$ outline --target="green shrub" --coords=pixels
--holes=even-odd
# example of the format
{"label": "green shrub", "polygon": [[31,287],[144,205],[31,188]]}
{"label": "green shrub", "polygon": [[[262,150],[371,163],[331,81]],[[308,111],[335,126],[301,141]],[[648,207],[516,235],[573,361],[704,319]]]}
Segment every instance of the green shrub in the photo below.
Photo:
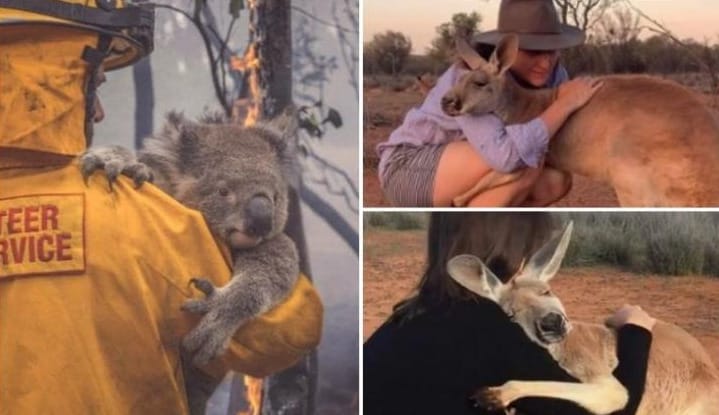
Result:
{"label": "green shrub", "polygon": [[396,230],[411,230],[424,229],[427,224],[427,217],[425,213],[417,212],[368,212],[365,216],[368,225],[372,227]]}
{"label": "green shrub", "polygon": [[602,264],[616,266],[640,273],[652,273],[669,275],[702,274],[719,276],[719,214],[711,213],[645,212],[641,213],[611,212],[597,212],[595,213],[574,213],[562,215],[563,219],[571,219],[575,221],[575,231],[564,263],[581,266]]}

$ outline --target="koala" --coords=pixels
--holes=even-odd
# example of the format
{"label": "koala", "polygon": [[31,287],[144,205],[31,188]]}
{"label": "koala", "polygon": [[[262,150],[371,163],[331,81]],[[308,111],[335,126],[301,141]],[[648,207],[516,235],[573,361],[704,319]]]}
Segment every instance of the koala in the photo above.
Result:
{"label": "koala", "polygon": [[136,157],[131,151],[117,146],[90,149],[80,157],[80,166],[85,179],[97,169],[104,169],[111,187],[120,174],[131,177],[138,187],[148,180],[183,204],[201,212],[213,234],[226,242],[231,251],[233,275],[229,283],[223,287],[216,287],[208,280],[199,277],[192,280],[193,285],[205,294],[205,298],[184,302],[182,310],[203,315],[201,321],[182,341],[183,351],[189,355],[194,365],[201,366],[224,353],[233,334],[248,320],[267,311],[287,297],[299,276],[299,260],[295,245],[283,231],[288,216],[288,192],[291,178],[297,176],[290,136],[295,130],[295,117],[285,114],[267,123],[249,127],[226,123],[221,116],[208,115],[195,122],[188,120],[181,113],[169,113],[162,131],[147,139]]}

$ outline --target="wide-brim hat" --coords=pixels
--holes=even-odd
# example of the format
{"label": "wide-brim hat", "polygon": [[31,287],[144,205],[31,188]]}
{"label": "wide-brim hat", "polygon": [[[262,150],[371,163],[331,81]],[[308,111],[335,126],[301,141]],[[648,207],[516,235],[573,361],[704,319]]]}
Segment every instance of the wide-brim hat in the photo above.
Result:
{"label": "wide-brim hat", "polygon": [[516,34],[519,39],[519,48],[526,50],[556,50],[569,48],[583,44],[586,38],[586,34],[576,27],[561,23],[552,0],[502,0],[499,10],[498,25],[496,30],[479,33],[473,37],[473,43],[483,43],[495,45],[506,35],[512,33]]}
{"label": "wide-brim hat", "polygon": [[126,0],[95,0],[91,2],[84,0],[0,0],[0,37],[3,30],[12,30],[13,27],[35,25],[39,31],[41,26],[63,26],[110,36],[112,40],[107,53],[103,60],[105,70],[109,71],[127,66],[150,54],[153,50],[154,8],[147,3],[140,6],[126,4]]}

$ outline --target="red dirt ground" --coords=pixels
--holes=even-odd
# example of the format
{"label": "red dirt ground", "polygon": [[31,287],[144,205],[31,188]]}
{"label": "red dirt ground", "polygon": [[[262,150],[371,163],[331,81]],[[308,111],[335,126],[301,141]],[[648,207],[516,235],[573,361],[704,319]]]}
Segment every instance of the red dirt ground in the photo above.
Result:
{"label": "red dirt ground", "polygon": [[[640,305],[654,317],[679,325],[697,338],[708,350],[715,362],[719,365],[719,278],[696,276],[671,277],[652,275],[637,275],[610,268],[569,268],[561,271],[552,283],[553,289],[564,304],[571,319],[601,323],[604,318],[625,303]],[[423,231],[401,232],[366,229],[364,235],[364,293],[363,335],[366,340],[389,315],[394,304],[408,296],[416,285],[423,267],[425,246]]]}
{"label": "red dirt ground", "polygon": [[[386,140],[394,129],[400,125],[406,112],[413,106],[418,105],[422,102],[423,96],[419,91],[411,88],[401,91],[393,91],[387,87],[364,88],[364,138],[363,142],[364,168],[364,207],[380,207],[391,206],[385,199],[379,186],[376,172],[378,159],[374,149],[377,144]],[[558,207],[618,207],[618,201],[612,188],[608,185],[575,175],[573,179],[573,186],[569,193],[561,200],[554,205]],[[719,108],[716,98],[706,95],[707,104]]]}

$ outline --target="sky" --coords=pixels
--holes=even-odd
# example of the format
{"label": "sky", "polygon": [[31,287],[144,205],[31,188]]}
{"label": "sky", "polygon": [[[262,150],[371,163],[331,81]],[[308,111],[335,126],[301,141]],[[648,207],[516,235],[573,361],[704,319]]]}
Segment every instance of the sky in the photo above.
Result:
{"label": "sky", "polygon": [[[413,43],[413,53],[423,54],[435,35],[435,28],[442,23],[449,21],[454,13],[477,11],[482,15],[483,21],[479,28],[483,30],[495,29],[500,0],[396,0],[392,1],[382,0],[363,0],[364,23],[363,41],[369,41],[375,33],[391,30],[401,32],[410,37]],[[691,37],[701,41],[708,37],[710,43],[719,43],[719,0],[633,0],[632,3],[654,19],[662,23],[681,38]],[[437,5],[442,5],[439,11]]]}

